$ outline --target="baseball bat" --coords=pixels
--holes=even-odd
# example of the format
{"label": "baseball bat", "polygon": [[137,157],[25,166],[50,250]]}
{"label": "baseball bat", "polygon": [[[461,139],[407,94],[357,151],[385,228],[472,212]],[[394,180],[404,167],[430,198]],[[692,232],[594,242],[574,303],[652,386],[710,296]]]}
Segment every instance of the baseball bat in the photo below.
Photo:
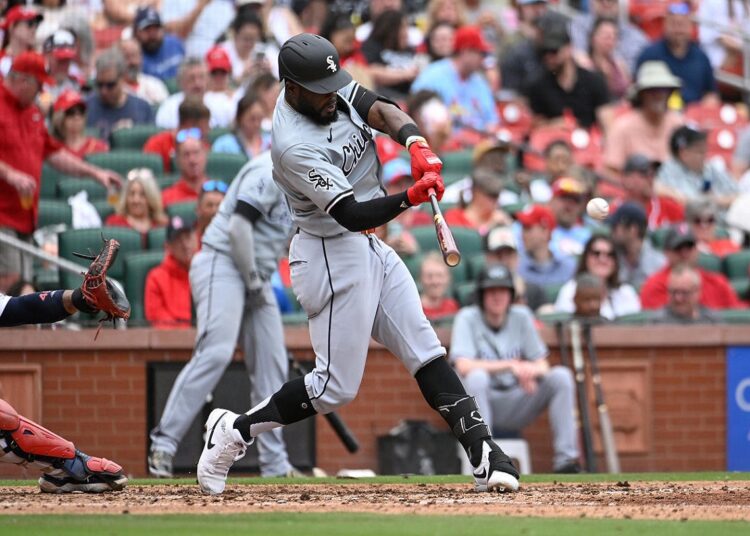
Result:
{"label": "baseball bat", "polygon": [[445,221],[436,196],[434,189],[430,188],[428,192],[430,199],[433,214],[433,218],[438,242],[445,264],[451,267],[455,267],[460,263],[461,255],[451,231],[449,227]]}
{"label": "baseball bat", "polygon": [[583,327],[585,339],[589,356],[595,394],[595,398],[598,414],[600,430],[608,473],[620,473],[620,465],[614,435],[613,427],[608,409],[604,397],[596,350],[592,337],[590,323],[586,322]]}
{"label": "baseball bat", "polygon": [[[351,430],[336,412],[334,411],[324,415],[336,435],[345,447],[349,453],[356,453],[359,449],[359,443],[356,437]],[[298,362],[294,358],[290,356],[291,365],[294,371],[303,376],[309,372]]]}
{"label": "baseball bat", "polygon": [[596,472],[596,463],[593,446],[591,422],[590,420],[588,394],[586,386],[586,378],[585,365],[581,343],[581,327],[579,321],[573,320],[570,324],[572,355],[581,424],[582,429],[584,452],[588,472]]}

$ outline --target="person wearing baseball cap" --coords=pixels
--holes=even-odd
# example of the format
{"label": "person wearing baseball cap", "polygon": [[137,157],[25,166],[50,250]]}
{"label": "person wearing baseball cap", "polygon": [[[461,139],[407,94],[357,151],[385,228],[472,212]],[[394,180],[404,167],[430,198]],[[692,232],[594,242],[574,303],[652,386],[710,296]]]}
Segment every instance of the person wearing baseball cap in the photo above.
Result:
{"label": "person wearing baseball cap", "polygon": [[52,119],[51,123],[53,136],[63,144],[66,149],[80,158],[84,158],[88,154],[109,151],[109,145],[100,139],[86,135],[85,129],[86,125],[86,103],[81,94],[73,90],[64,90],[55,101],[52,108]]}
{"label": "person wearing baseball cap", "polygon": [[[42,113],[34,102],[43,85],[51,82],[42,56],[34,52],[23,52],[14,58],[12,68],[0,85],[0,130],[3,134],[3,142],[0,146],[0,227],[20,239],[28,241],[37,224],[39,190],[41,181],[42,164],[45,160],[54,168],[74,176],[89,177],[106,186],[118,186],[122,179],[114,172],[91,165],[65,150],[62,145],[48,133]],[[28,281],[31,277],[31,263],[16,250],[0,246],[0,292],[4,291],[21,276]]]}
{"label": "person wearing baseball cap", "polygon": [[723,274],[706,270],[699,266],[698,262],[699,254],[696,238],[685,224],[670,228],[666,235],[664,245],[665,253],[668,262],[666,266],[648,278],[641,288],[641,300],[643,309],[658,309],[665,306],[668,302],[668,283],[670,271],[677,265],[684,264],[694,269],[699,273],[701,281],[699,304],[710,309],[745,308],[744,304],[740,301],[728,280]]}
{"label": "person wearing baseball cap", "polygon": [[624,196],[618,202],[612,203],[613,211],[621,203],[630,201],[641,205],[646,212],[648,220],[648,228],[653,230],[665,225],[677,224],[684,221],[684,209],[682,205],[671,197],[659,194],[655,191],[654,184],[660,163],[652,160],[644,155],[636,153],[629,156],[625,162],[621,179],[624,192]]}
{"label": "person wearing baseball cap", "polygon": [[178,69],[185,55],[185,49],[181,40],[177,37],[165,31],[159,12],[155,8],[148,6],[142,6],[137,9],[133,24],[133,35],[140,44],[143,56],[143,62],[142,69],[144,73],[165,81],[177,77]]}
{"label": "person wearing baseball cap", "polygon": [[163,262],[150,271],[146,279],[144,298],[144,313],[146,318],[156,329],[190,328],[192,319],[189,274],[190,262],[196,251],[195,220],[175,215],[170,218],[166,229],[165,256]]}
{"label": "person wearing baseball cap", "polygon": [[454,51],[451,57],[431,63],[421,72],[412,85],[411,93],[421,90],[431,90],[436,92],[451,110],[454,120],[454,131],[467,127],[489,132],[497,128],[499,120],[492,91],[483,73],[485,57],[494,50],[483,37],[481,29],[476,26],[463,26],[456,29],[454,41]]}
{"label": "person wearing baseball cap", "polygon": [[0,54],[0,75],[6,76],[10,70],[12,64],[15,57],[24,52],[33,51],[36,44],[36,31],[44,16],[33,7],[22,5],[15,5],[8,10],[2,22],[2,29],[5,35],[3,41],[4,45]]}
{"label": "person wearing baseball cap", "polygon": [[476,281],[475,304],[460,308],[453,322],[449,358],[465,385],[468,394],[474,396],[486,422],[493,428],[500,427],[506,430],[520,431],[544,411],[549,411],[554,453],[552,463],[554,471],[560,473],[580,473],[578,439],[575,418],[575,387],[571,370],[561,365],[553,366],[548,361],[548,349],[539,334],[532,311],[527,306],[514,303],[516,291],[511,271],[502,264],[489,264],[480,271]]}
{"label": "person wearing baseball cap", "polygon": [[574,177],[564,176],[554,181],[552,185],[552,199],[549,205],[555,216],[556,226],[553,233],[551,246],[552,250],[561,255],[574,256],[580,254],[591,236],[591,229],[583,223],[583,217],[588,196],[588,190],[582,181]]}
{"label": "person wearing baseball cap", "polygon": [[542,63],[543,71],[540,77],[530,83],[527,93],[530,107],[534,114],[549,120],[560,120],[569,111],[581,127],[588,128],[600,122],[602,110],[609,102],[610,98],[608,89],[602,76],[579,66],[574,59],[567,20],[552,19],[539,26],[539,37],[536,43],[538,55]]}
{"label": "person wearing baseball cap", "polygon": [[673,1],[668,4],[664,20],[663,37],[645,48],[638,57],[638,66],[647,61],[663,61],[668,65],[671,73],[681,80],[681,97],[685,105],[698,102],[709,97],[712,103],[719,104],[716,81],[713,72],[713,68],[708,57],[699,44],[693,39],[694,27],[691,1]]}
{"label": "person wearing baseball cap", "polygon": [[672,132],[684,123],[684,119],[678,112],[669,109],[668,104],[671,94],[682,85],[680,80],[671,73],[667,64],[661,61],[645,61],[638,69],[635,81],[631,88],[629,97],[633,108],[615,118],[607,134],[603,159],[606,166],[614,177],[620,173],[628,156],[632,154],[641,154],[654,161],[663,162],[669,157],[669,138]]}
{"label": "person wearing baseball cap", "polygon": [[475,168],[471,175],[471,199],[466,206],[458,206],[445,211],[445,221],[450,225],[475,229],[483,236],[491,227],[498,224],[510,224],[512,220],[498,205],[498,199],[505,185],[503,176],[485,168]]}
{"label": "person wearing baseball cap", "polygon": [[567,281],[573,276],[576,267],[573,258],[569,256],[555,254],[550,248],[550,242],[556,223],[555,215],[549,207],[537,204],[530,206],[514,215],[522,227],[522,238],[524,249],[519,261],[518,274],[527,282],[544,287],[561,285]]}
{"label": "person wearing baseball cap", "polygon": [[72,64],[78,55],[76,35],[71,31],[66,29],[58,29],[47,37],[44,42],[42,48],[49,70],[50,75],[55,81],[46,88],[45,93],[48,93],[47,102],[54,101],[64,90],[81,91],[81,82],[73,73],[77,68]]}
{"label": "person wearing baseball cap", "polygon": [[209,74],[207,94],[214,93],[221,94],[225,94],[231,98],[234,92],[230,85],[231,78],[232,66],[229,56],[225,49],[218,45],[211,48],[206,55],[205,59]]}
{"label": "person wearing baseball cap", "polygon": [[654,247],[651,241],[646,238],[648,227],[647,215],[641,204],[630,201],[626,201],[619,206],[607,220],[618,257],[620,283],[630,283],[635,289],[640,288],[647,278],[664,267],[666,259],[663,253]]}

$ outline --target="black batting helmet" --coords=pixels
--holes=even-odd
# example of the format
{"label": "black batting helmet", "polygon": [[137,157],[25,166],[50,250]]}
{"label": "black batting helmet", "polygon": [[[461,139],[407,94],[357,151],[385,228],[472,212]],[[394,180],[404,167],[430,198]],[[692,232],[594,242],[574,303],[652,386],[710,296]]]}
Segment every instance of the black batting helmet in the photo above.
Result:
{"label": "black batting helmet", "polygon": [[476,291],[476,301],[480,308],[483,308],[483,295],[485,290],[493,288],[508,288],[511,292],[511,303],[515,297],[515,288],[512,274],[508,268],[502,264],[495,263],[488,265],[482,269],[477,278]]}
{"label": "black batting helmet", "polygon": [[278,57],[279,75],[282,80],[289,80],[316,94],[323,94],[332,93],[347,85],[352,79],[348,72],[341,68],[338,52],[328,40],[318,35],[307,33],[301,33],[287,40],[282,46]]}

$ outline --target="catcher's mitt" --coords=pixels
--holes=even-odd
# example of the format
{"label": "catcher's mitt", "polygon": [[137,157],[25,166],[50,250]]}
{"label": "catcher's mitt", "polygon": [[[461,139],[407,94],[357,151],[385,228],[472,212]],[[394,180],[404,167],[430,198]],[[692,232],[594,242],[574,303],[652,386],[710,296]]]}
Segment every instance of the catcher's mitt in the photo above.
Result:
{"label": "catcher's mitt", "polygon": [[78,257],[93,260],[84,276],[84,280],[81,286],[80,290],[87,305],[95,312],[102,311],[106,316],[99,321],[101,322],[118,318],[128,319],[130,315],[130,304],[120,288],[106,278],[107,270],[115,261],[120,245],[116,239],[103,239],[104,245],[97,256],[74,253]]}

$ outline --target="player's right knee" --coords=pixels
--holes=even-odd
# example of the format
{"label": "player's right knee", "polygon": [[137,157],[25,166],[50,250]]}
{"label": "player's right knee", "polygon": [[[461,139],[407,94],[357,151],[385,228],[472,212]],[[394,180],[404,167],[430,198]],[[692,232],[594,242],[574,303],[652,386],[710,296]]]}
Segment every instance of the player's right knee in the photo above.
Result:
{"label": "player's right knee", "polygon": [[20,417],[14,408],[4,400],[0,399],[0,431],[12,432],[18,429],[20,424]]}

